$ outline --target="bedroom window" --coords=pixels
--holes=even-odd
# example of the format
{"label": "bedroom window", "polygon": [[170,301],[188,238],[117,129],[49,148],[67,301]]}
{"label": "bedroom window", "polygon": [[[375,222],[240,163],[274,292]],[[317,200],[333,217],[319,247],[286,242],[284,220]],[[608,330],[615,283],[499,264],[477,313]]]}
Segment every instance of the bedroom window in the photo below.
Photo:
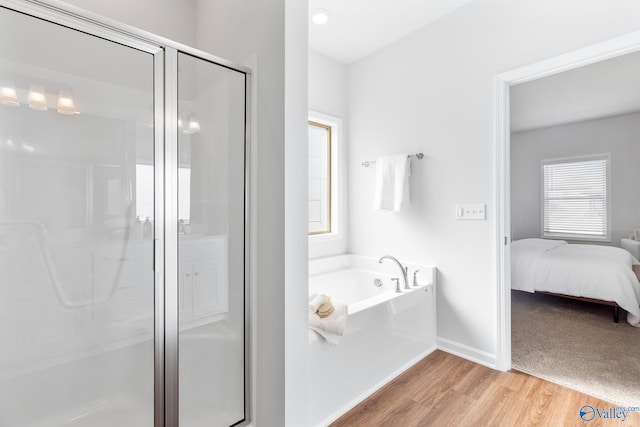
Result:
{"label": "bedroom window", "polygon": [[609,171],[610,156],[605,154],[594,156],[566,159],[543,160],[542,165],[542,231],[543,237],[576,240],[610,241],[610,228]]}

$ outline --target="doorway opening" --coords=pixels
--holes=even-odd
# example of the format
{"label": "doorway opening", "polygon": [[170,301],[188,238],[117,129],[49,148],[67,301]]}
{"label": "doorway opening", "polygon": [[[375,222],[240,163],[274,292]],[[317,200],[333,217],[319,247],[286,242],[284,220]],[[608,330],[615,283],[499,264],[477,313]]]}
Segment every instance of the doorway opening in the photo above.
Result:
{"label": "doorway opening", "polygon": [[512,277],[512,242],[517,236],[518,230],[514,232],[511,209],[512,205],[512,189],[513,167],[511,163],[512,149],[512,117],[511,104],[514,87],[573,70],[640,51],[640,31],[589,47],[572,52],[502,74],[496,77],[496,136],[495,140],[497,169],[496,174],[497,193],[496,202],[497,217],[496,238],[498,278],[498,329],[497,358],[496,365],[500,370],[512,369],[512,301],[511,297]]}

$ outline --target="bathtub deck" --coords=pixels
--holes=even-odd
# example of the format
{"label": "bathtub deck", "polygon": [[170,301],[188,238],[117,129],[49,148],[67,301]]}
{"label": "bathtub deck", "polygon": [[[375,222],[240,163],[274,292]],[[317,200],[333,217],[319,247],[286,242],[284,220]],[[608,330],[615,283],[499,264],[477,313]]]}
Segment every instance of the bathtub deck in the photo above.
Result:
{"label": "bathtub deck", "polygon": [[[517,371],[504,372],[496,371],[441,351],[435,351],[333,423],[330,427],[383,426],[515,426],[588,425],[579,418],[579,409],[585,405],[606,409],[617,406],[607,402]],[[640,425],[640,413],[630,413],[624,425]],[[623,425],[619,420],[601,420],[611,423],[603,425]]]}

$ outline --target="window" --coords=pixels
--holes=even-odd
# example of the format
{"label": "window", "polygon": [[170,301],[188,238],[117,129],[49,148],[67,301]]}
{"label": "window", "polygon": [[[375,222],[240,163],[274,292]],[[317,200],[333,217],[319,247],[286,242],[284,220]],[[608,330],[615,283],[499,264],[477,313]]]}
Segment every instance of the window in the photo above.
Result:
{"label": "window", "polygon": [[[154,219],[154,166],[149,164],[136,163],[136,215],[143,221],[147,218]],[[191,196],[190,192],[191,186],[191,169],[187,167],[178,167],[178,212],[179,218],[186,224],[190,224],[190,218]]]}
{"label": "window", "polygon": [[609,162],[609,154],[579,158],[547,160],[542,162],[542,173],[543,177],[542,190],[542,227],[543,237],[555,237],[573,240],[589,240],[610,241]]}
{"label": "window", "polygon": [[346,160],[346,140],[342,132],[343,127],[343,120],[338,117],[315,111],[309,111],[308,120],[308,187],[308,215],[309,255],[310,259],[342,254],[347,251],[347,225],[345,220],[347,211]]}
{"label": "window", "polygon": [[309,165],[308,182],[308,222],[309,226],[308,231],[310,235],[332,233],[332,226],[331,206],[332,200],[332,170],[331,166],[332,160],[331,150],[332,140],[332,125],[313,121],[308,121],[308,159]]}

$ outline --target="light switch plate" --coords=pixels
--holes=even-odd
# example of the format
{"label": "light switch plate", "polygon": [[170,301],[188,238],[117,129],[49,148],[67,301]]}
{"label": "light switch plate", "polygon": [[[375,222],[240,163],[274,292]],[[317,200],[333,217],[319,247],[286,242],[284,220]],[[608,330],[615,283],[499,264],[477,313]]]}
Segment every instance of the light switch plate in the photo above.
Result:
{"label": "light switch plate", "polygon": [[461,204],[456,206],[455,217],[459,220],[486,220],[486,215],[485,204]]}

